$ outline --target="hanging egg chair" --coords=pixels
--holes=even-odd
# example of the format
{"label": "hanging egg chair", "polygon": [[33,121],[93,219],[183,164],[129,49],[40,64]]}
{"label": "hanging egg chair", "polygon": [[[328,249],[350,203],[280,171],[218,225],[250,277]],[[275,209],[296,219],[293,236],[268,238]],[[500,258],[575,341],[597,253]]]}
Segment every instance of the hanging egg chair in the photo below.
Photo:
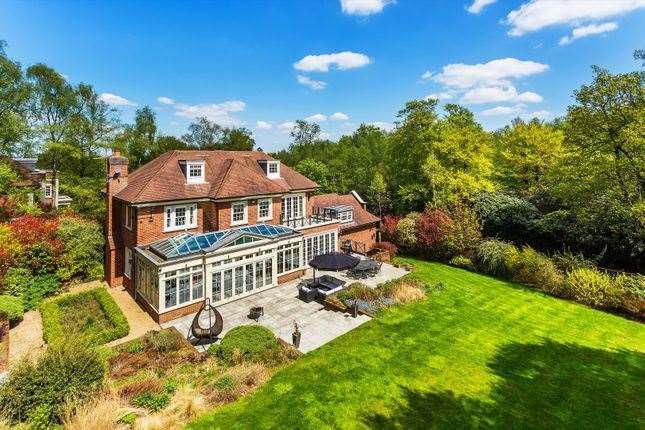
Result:
{"label": "hanging egg chair", "polygon": [[216,339],[223,329],[223,319],[221,315],[210,303],[210,299],[206,298],[201,307],[193,319],[191,326],[191,331],[194,338],[201,339],[208,339],[212,340]]}

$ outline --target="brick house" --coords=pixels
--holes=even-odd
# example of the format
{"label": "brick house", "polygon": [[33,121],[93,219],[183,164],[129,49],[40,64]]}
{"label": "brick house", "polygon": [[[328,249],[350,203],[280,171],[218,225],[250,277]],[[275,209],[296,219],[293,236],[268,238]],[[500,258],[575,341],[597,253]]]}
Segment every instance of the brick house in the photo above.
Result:
{"label": "brick house", "polygon": [[0,160],[5,162],[11,166],[19,175],[19,181],[11,185],[16,187],[29,188],[33,191],[29,195],[30,202],[34,204],[38,204],[47,209],[51,208],[56,209],[56,208],[70,205],[72,201],[70,197],[59,193],[59,181],[52,170],[37,168],[37,158],[20,158],[0,157]]}
{"label": "brick house", "polygon": [[196,311],[206,297],[216,305],[236,300],[302,276],[311,257],[338,249],[341,242],[351,240],[369,251],[376,239],[379,219],[366,210],[364,201],[355,193],[348,195],[314,195],[319,185],[260,151],[220,151],[174,150],[163,154],[130,174],[128,170],[128,160],[117,151],[107,159],[109,180],[105,192],[107,206],[105,268],[106,279],[110,286],[123,285],[157,322],[165,322]]}

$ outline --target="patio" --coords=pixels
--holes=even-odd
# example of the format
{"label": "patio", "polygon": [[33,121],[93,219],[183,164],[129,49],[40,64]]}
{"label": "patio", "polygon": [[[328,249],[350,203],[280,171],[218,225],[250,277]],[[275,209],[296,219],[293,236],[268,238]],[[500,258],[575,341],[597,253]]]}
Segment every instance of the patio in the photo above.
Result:
{"label": "patio", "polygon": [[[298,285],[302,279],[301,278],[254,295],[217,307],[224,320],[224,328],[219,338],[223,337],[227,331],[237,326],[251,324],[260,324],[272,330],[276,336],[290,344],[294,319],[298,324],[302,334],[299,350],[304,353],[313,350],[370,320],[369,316],[361,315],[354,319],[349,313],[343,313],[325,309],[322,305],[316,302],[305,303],[298,298]],[[380,275],[359,281],[373,288],[380,283],[399,278],[409,272],[384,263]],[[188,336],[194,313],[187,316],[162,324],[164,328],[173,326],[183,334]],[[248,318],[250,308],[255,306],[264,306],[264,314],[257,322]],[[327,274],[346,281],[348,285],[356,280],[348,278],[341,272],[316,271],[316,276]],[[202,342],[195,347],[204,352],[210,344]],[[313,275],[312,270],[307,270],[305,277],[310,279]]]}

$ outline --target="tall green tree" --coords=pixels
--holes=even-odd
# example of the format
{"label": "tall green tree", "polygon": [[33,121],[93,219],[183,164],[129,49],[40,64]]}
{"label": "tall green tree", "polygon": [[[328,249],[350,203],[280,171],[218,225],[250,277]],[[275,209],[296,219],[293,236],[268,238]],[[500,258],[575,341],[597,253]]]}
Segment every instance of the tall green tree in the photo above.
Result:
{"label": "tall green tree", "polygon": [[334,192],[335,190],[331,181],[330,180],[330,174],[329,170],[325,164],[312,158],[308,158],[301,161],[295,166],[297,171],[320,185],[319,193],[327,193]]}
{"label": "tall green tree", "polygon": [[26,142],[30,134],[30,130],[27,119],[29,98],[31,94],[31,88],[26,80],[20,64],[8,58],[5,51],[6,42],[0,40],[0,155],[12,155],[18,153],[22,155],[31,155],[29,150],[25,151],[22,143]]}
{"label": "tall green tree", "polygon": [[302,120],[296,120],[293,128],[290,133],[293,140],[292,145],[310,145],[318,139],[320,135],[321,129],[319,124]]}
{"label": "tall green tree", "polygon": [[548,175],[560,161],[563,154],[562,143],[564,139],[564,132],[550,124],[536,120],[525,122],[516,118],[510,126],[506,126],[496,134],[495,139],[496,146],[495,169],[496,181],[505,189],[526,197],[535,194],[537,190],[545,186]]}
{"label": "tall green tree", "polygon": [[389,195],[387,187],[384,176],[380,172],[376,172],[369,186],[367,193],[371,206],[375,207],[378,211],[379,217],[383,217],[383,210],[389,205],[390,201]]}
{"label": "tall green tree", "polygon": [[215,149],[228,150],[252,150],[255,143],[251,131],[245,128],[230,128],[222,127],[214,122],[205,117],[199,117],[188,126],[188,132],[182,136],[182,140],[189,146],[198,149],[211,150]]}

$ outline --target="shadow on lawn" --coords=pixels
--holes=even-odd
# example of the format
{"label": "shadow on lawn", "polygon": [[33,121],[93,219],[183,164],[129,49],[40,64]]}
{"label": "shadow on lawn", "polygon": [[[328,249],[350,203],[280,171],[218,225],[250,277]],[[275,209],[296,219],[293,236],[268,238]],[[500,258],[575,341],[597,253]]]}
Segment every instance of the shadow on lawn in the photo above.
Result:
{"label": "shadow on lawn", "polygon": [[368,427],[378,429],[477,428],[575,428],[630,429],[645,428],[645,408],[642,403],[645,398],[645,354],[628,350],[608,351],[547,341],[541,344],[509,344],[503,347],[489,364],[489,369],[501,379],[485,399],[456,395],[452,392],[422,392],[404,388],[404,398],[390,416],[378,414],[365,417],[363,421]]}

